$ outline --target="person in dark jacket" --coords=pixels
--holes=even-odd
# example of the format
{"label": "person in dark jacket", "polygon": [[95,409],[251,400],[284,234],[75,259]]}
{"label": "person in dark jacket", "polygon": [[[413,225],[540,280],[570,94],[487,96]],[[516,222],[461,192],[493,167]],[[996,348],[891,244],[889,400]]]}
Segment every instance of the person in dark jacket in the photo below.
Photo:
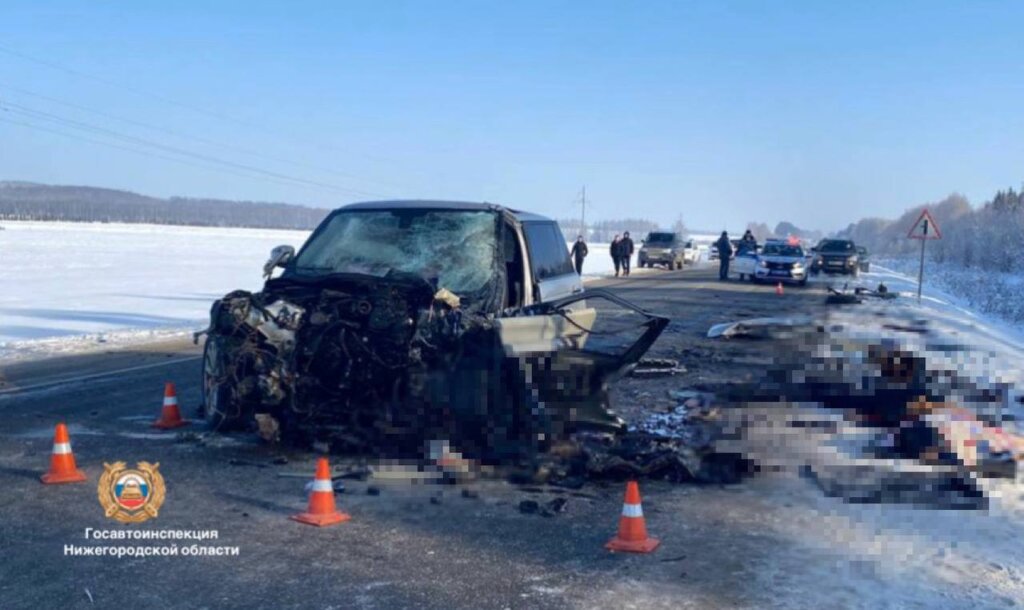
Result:
{"label": "person in dark jacket", "polygon": [[757,250],[757,242],[750,229],[747,229],[740,241],[737,250],[741,252],[752,252]]}
{"label": "person in dark jacket", "polygon": [[628,231],[623,233],[623,237],[620,243],[620,254],[622,267],[624,276],[630,276],[630,268],[631,258],[634,252],[634,243]]}
{"label": "person in dark jacket", "polygon": [[576,270],[579,275],[582,275],[582,267],[584,259],[588,254],[588,248],[582,236],[578,236],[576,241],[573,245],[571,252],[574,262]]}
{"label": "person in dark jacket", "polygon": [[621,260],[620,249],[621,239],[620,235],[616,234],[613,239],[610,245],[610,254],[613,262],[615,273],[615,277],[619,276],[621,264]]}
{"label": "person in dark jacket", "polygon": [[733,249],[727,232],[723,231],[720,237],[714,244],[718,252],[720,264],[719,275],[719,280],[727,280],[729,268],[730,259],[733,253]]}

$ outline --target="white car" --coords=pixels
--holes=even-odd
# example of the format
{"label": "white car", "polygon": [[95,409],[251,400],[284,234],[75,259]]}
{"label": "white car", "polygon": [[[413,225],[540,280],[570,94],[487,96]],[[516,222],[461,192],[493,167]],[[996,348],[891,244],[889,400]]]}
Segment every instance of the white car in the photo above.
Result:
{"label": "white car", "polygon": [[700,259],[700,249],[691,239],[685,243],[683,251],[683,260],[684,264],[694,264]]}

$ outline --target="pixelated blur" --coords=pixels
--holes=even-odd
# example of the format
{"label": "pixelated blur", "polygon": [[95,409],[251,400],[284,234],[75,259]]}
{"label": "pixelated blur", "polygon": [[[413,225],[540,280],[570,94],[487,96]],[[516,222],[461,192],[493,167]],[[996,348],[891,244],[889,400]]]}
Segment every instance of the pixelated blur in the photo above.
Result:
{"label": "pixelated blur", "polygon": [[820,610],[1024,608],[1024,191],[1017,191],[1024,166],[1023,2],[562,1],[554,2],[108,2],[3,0],[0,17],[0,610],[104,608],[330,610]]}

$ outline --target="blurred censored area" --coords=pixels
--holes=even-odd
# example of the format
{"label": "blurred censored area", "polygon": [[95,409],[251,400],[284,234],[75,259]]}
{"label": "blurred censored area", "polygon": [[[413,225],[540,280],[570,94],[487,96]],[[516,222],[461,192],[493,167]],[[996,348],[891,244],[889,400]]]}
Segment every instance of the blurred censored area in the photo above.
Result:
{"label": "blurred censored area", "polygon": [[859,315],[854,319],[832,314],[827,321],[787,320],[755,325],[738,336],[773,338],[785,343],[762,381],[737,391],[738,408],[728,410],[728,431],[718,445],[738,451],[765,469],[795,469],[814,480],[826,494],[857,502],[894,503],[937,508],[987,508],[986,481],[1017,477],[1017,462],[1024,454],[1024,439],[1018,433],[1022,397],[1012,377],[1017,373],[996,351],[964,344],[957,334],[930,320],[902,316],[889,308],[877,315]]}

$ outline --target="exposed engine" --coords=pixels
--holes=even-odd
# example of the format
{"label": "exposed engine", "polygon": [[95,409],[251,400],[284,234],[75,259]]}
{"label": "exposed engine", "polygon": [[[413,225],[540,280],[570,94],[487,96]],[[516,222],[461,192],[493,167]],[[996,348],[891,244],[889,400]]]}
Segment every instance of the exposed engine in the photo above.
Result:
{"label": "exposed engine", "polygon": [[[255,415],[264,436],[315,430],[318,435],[331,432],[354,446],[374,442],[377,434],[399,435],[442,424],[450,392],[445,379],[458,359],[495,351],[466,349],[475,337],[486,343],[483,331],[490,325],[487,318],[464,311],[457,296],[417,278],[394,279],[368,278],[339,279],[314,285],[292,280],[272,280],[261,294],[235,290],[213,305],[206,361],[208,384],[206,405],[215,426],[225,427],[249,420]],[[261,423],[273,421],[267,430]]]}

